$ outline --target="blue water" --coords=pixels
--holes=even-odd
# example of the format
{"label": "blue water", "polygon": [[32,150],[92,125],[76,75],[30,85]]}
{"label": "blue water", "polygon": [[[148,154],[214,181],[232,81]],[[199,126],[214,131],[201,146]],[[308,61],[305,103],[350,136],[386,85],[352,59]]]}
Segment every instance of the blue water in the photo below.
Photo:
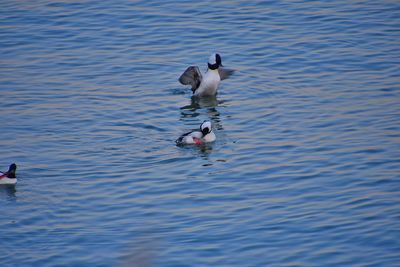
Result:
{"label": "blue water", "polygon": [[[0,169],[5,171],[10,163],[17,162],[19,183],[14,187],[0,186],[0,266],[400,266],[400,1],[206,1],[17,1],[5,0],[0,2]],[[238,70],[235,75],[222,83],[217,97],[201,101],[191,100],[191,91],[176,80],[188,65],[198,65],[204,71],[210,53],[221,53],[224,66]],[[177,147],[174,142],[179,135],[198,126],[205,118],[213,121],[217,138],[214,144],[204,147]]]}

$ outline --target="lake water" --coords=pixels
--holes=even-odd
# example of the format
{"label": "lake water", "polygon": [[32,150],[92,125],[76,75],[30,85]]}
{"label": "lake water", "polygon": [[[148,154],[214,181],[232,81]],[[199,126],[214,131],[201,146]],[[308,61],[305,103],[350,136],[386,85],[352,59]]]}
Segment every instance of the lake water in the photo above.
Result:
{"label": "lake water", "polygon": [[[0,170],[6,170],[11,162],[17,162],[18,185],[0,187],[0,266],[398,266],[400,261],[400,1],[205,1],[17,1],[5,0],[0,2],[0,126]],[[188,65],[198,65],[204,72],[209,55],[214,52],[220,52],[224,66],[238,70],[235,75],[222,83],[217,97],[200,101],[192,100],[190,89],[179,84],[178,78]],[[218,141],[205,147],[177,147],[174,140],[181,134],[196,127],[206,118],[213,122]]]}

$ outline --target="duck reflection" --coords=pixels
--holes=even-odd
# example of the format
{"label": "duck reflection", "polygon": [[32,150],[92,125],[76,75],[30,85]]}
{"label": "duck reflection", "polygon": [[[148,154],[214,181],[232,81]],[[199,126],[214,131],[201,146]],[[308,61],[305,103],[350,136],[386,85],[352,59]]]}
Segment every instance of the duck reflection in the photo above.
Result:
{"label": "duck reflection", "polygon": [[207,159],[209,158],[207,157],[211,154],[213,147],[211,143],[207,143],[202,145],[199,147],[199,154],[202,158]]}
{"label": "duck reflection", "polygon": [[191,101],[189,105],[186,105],[180,108],[181,110],[181,120],[188,118],[194,118],[199,116],[202,114],[199,111],[204,109],[208,118],[213,124],[215,129],[219,130],[223,129],[220,118],[220,114],[216,107],[225,102],[222,100],[218,100],[216,96],[212,96],[202,97],[192,96]]}
{"label": "duck reflection", "polygon": [[181,149],[184,149],[191,153],[194,157],[199,157],[203,159],[208,161],[213,149],[213,143],[203,143],[205,144],[198,145],[180,146]]}
{"label": "duck reflection", "polygon": [[192,96],[190,105],[188,105],[181,107],[181,110],[195,110],[203,108],[214,108],[218,106],[218,104],[219,104],[217,99],[216,96],[210,96],[202,97]]}
{"label": "duck reflection", "polygon": [[14,185],[0,185],[0,195],[4,195],[9,199],[16,199],[16,191],[17,193],[16,186]]}

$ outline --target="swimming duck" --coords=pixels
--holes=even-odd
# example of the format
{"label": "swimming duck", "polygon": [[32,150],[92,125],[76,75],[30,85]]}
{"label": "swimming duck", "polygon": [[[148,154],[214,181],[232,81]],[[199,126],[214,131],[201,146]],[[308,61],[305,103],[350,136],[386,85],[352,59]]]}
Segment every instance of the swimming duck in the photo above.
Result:
{"label": "swimming duck", "polygon": [[17,167],[15,163],[14,163],[9,166],[9,169],[6,173],[0,172],[0,184],[15,184],[17,183],[16,174],[16,169]]}
{"label": "swimming duck", "polygon": [[218,87],[219,87],[220,81],[226,79],[234,73],[234,70],[230,69],[223,68],[221,56],[217,53],[215,53],[210,56],[208,63],[208,68],[206,72],[203,76],[197,66],[191,66],[187,68],[183,74],[179,77],[179,82],[184,85],[191,85],[192,89],[193,95],[202,97],[203,96],[211,96],[216,95]]}
{"label": "swimming duck", "polygon": [[204,121],[200,126],[199,130],[192,131],[184,134],[177,139],[176,142],[179,145],[191,144],[202,145],[202,144],[212,142],[216,140],[216,136],[212,130],[212,125],[210,121]]}

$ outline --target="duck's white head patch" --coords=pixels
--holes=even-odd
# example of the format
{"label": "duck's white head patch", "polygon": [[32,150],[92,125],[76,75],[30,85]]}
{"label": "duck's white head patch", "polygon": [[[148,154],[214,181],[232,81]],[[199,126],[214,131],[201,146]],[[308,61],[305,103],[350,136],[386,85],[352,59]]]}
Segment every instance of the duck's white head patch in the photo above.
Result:
{"label": "duck's white head patch", "polygon": [[223,66],[222,64],[222,60],[220,55],[217,53],[213,53],[209,58],[208,65],[210,69],[216,69],[221,66]]}
{"label": "duck's white head patch", "polygon": [[214,53],[209,57],[208,63],[212,65],[216,64],[217,63],[216,59],[216,55],[218,54]]}
{"label": "duck's white head patch", "polygon": [[212,125],[210,121],[205,121],[201,124],[200,129],[204,136],[205,135],[206,135],[212,131]]}

